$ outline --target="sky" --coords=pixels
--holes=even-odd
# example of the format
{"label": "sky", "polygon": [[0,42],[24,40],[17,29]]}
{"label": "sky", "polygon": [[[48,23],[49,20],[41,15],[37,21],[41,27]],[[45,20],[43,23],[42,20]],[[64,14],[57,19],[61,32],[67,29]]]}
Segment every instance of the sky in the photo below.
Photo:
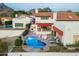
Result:
{"label": "sky", "polygon": [[26,11],[30,9],[37,8],[41,8],[48,7],[52,9],[52,11],[65,11],[70,10],[75,11],[79,11],[79,3],[6,3],[4,4],[14,9],[15,10],[25,10]]}

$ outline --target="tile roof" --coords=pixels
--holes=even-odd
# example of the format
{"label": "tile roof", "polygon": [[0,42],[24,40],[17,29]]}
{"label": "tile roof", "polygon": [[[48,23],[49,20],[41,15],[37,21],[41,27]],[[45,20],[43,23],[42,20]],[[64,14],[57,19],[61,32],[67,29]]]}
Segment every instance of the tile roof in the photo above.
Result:
{"label": "tile roof", "polygon": [[8,20],[12,20],[12,17],[4,17],[2,18],[1,19],[1,20],[8,19]]}
{"label": "tile roof", "polygon": [[73,12],[58,12],[57,15],[57,21],[79,21],[79,17]]}
{"label": "tile roof", "polygon": [[63,36],[63,34],[64,34],[62,30],[61,30],[55,26],[53,26],[54,31],[56,31],[59,35]]}
{"label": "tile roof", "polygon": [[33,14],[38,17],[52,17],[53,15],[53,13],[51,12],[40,12]]}

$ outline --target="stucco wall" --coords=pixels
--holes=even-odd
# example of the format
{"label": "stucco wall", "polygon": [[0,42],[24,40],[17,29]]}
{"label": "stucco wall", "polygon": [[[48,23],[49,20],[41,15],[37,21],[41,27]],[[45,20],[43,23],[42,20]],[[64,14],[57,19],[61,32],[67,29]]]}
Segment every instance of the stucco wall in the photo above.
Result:
{"label": "stucco wall", "polygon": [[41,17],[36,17],[36,21],[34,22],[39,23],[53,23],[55,21],[50,17],[47,19],[41,19]]}
{"label": "stucco wall", "polygon": [[58,27],[62,30],[63,30],[64,34],[62,38],[62,43],[63,41],[64,45],[70,44],[74,44],[75,43],[73,37],[73,35],[79,35],[79,21],[57,21],[54,25]]}
{"label": "stucco wall", "polygon": [[[28,17],[24,17],[26,18],[15,18],[12,20],[13,24],[13,28],[25,28],[26,26],[26,24],[30,23],[32,19]],[[15,23],[23,23],[23,27],[15,27]]]}

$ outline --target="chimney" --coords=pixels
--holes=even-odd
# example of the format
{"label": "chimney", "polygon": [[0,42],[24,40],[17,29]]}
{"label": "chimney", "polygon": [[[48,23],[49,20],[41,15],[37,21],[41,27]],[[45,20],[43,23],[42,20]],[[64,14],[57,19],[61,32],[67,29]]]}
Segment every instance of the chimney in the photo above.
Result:
{"label": "chimney", "polygon": [[53,20],[56,21],[57,19],[57,13],[55,11],[53,14]]}
{"label": "chimney", "polygon": [[38,13],[38,9],[36,7],[35,12],[36,13]]}

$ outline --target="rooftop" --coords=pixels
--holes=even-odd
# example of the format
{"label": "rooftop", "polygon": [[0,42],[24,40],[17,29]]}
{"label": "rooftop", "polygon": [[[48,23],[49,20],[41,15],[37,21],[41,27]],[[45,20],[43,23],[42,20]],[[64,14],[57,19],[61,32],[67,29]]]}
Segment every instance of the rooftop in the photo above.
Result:
{"label": "rooftop", "polygon": [[1,19],[3,20],[4,19],[12,20],[12,17],[2,17]]}
{"label": "rooftop", "polygon": [[57,21],[79,21],[79,16],[78,16],[73,12],[58,12],[57,15]]}
{"label": "rooftop", "polygon": [[53,15],[53,13],[51,12],[40,12],[33,14],[38,17],[52,17]]}

